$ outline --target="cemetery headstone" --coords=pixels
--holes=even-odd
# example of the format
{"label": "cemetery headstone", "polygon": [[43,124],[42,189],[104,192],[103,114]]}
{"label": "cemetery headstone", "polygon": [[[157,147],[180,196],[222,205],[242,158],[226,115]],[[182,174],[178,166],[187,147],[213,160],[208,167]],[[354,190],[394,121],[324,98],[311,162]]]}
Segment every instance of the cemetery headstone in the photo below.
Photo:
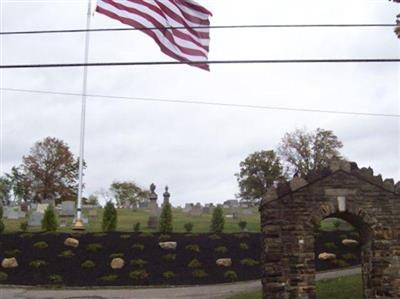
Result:
{"label": "cemetery headstone", "polygon": [[39,211],[36,211],[32,212],[28,219],[28,226],[34,227],[37,226],[41,226],[42,218],[43,220],[44,213],[38,212]]}
{"label": "cemetery headstone", "polygon": [[75,206],[75,202],[73,201],[63,201],[61,204],[60,216],[75,216],[75,210],[76,212]]}
{"label": "cemetery headstone", "polygon": [[158,196],[155,192],[156,187],[154,183],[153,182],[150,186],[150,190],[151,192],[149,198],[149,213],[150,213],[148,221],[148,227],[152,229],[157,229],[158,227],[158,209],[157,200]]}

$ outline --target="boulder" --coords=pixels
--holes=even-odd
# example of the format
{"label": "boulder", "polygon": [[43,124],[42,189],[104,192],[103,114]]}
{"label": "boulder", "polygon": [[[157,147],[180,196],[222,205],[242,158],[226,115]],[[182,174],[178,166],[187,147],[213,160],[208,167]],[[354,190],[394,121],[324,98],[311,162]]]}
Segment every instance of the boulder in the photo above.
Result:
{"label": "boulder", "polygon": [[232,266],[232,262],[231,258],[220,258],[222,259],[217,259],[216,261],[216,265],[222,267],[230,267]]}
{"label": "boulder", "polygon": [[76,248],[79,246],[79,240],[78,240],[74,238],[68,238],[64,241],[64,245],[71,247]]}
{"label": "boulder", "polygon": [[346,246],[353,247],[355,247],[359,245],[359,242],[357,240],[349,239],[344,239],[343,241],[342,239],[342,244]]}
{"label": "boulder", "polygon": [[15,257],[11,257],[13,258],[4,258],[2,261],[1,266],[4,268],[14,268],[18,267],[18,263]]}
{"label": "boulder", "polygon": [[325,253],[321,253],[318,255],[318,259],[323,261],[332,260],[336,259],[336,254],[330,253],[329,253],[323,252]]}
{"label": "boulder", "polygon": [[111,262],[111,268],[114,269],[120,269],[124,267],[125,261],[121,258],[113,258]]}
{"label": "boulder", "polygon": [[160,242],[159,245],[162,249],[171,250],[175,250],[177,246],[177,242]]}

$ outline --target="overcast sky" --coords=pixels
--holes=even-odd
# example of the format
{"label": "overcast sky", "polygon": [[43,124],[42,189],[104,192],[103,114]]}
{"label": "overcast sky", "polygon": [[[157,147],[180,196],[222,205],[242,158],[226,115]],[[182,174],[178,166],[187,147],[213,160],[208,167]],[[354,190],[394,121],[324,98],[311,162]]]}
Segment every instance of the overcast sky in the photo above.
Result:
{"label": "overcast sky", "polygon": [[[240,161],[254,151],[275,148],[284,134],[299,128],[314,130],[318,127],[333,130],[344,144],[343,155],[361,166],[370,166],[384,177],[400,180],[400,118],[357,116],[160,103],[125,100],[88,98],[85,159],[88,165],[85,175],[85,196],[108,186],[114,180],[133,180],[145,187],[155,182],[160,198],[165,185],[169,185],[172,203],[179,206],[187,202],[219,202],[234,197],[238,190],[234,173],[238,172]],[[400,63],[376,64],[251,65],[211,65],[211,73],[187,65],[96,68],[89,69],[88,93],[121,96],[188,100],[347,111],[400,114]],[[210,60],[250,59],[400,58],[400,41],[390,28],[246,29],[216,29],[211,32]],[[79,152],[81,97],[1,91],[1,174],[18,164],[34,143],[48,136],[56,137],[66,141],[75,155]],[[214,14],[211,25],[267,24],[366,23],[393,23],[400,10],[400,5],[388,1],[346,0],[337,1],[227,0],[198,0]],[[87,4],[83,1],[35,1],[1,0],[1,31],[85,28]],[[83,62],[84,34],[66,34],[1,36],[1,64]],[[162,54],[154,42],[141,32],[91,33],[90,62],[125,61],[158,61],[170,59]],[[82,69],[1,70],[1,87],[81,93]],[[116,21],[96,13],[92,19],[92,28],[125,27]]]}

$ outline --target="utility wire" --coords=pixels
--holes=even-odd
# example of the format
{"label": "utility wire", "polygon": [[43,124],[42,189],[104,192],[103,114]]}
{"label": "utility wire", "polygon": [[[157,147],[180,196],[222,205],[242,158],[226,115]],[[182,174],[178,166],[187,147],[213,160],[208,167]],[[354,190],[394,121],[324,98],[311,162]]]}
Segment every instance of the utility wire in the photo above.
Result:
{"label": "utility wire", "polygon": [[0,35],[16,35],[39,34],[69,33],[95,32],[132,31],[154,30],[177,29],[185,29],[189,28],[194,29],[245,29],[268,28],[337,28],[360,27],[396,27],[398,24],[386,24],[383,23],[379,24],[275,24],[253,25],[231,25],[209,26],[195,26],[189,27],[181,26],[175,27],[171,26],[165,27],[155,27],[133,28],[108,28],[86,29],[75,29],[45,30],[23,31],[10,31],[0,32]]}
{"label": "utility wire", "polygon": [[[369,113],[369,112],[340,111],[336,110],[309,109],[286,107],[243,104],[216,102],[204,101],[182,100],[136,97],[119,96],[95,94],[86,94],[86,97],[106,99],[115,99],[146,102],[167,103],[184,104],[195,105],[212,106],[223,107],[240,108],[264,110],[275,110],[284,111],[301,112],[322,113],[340,115],[360,116],[383,117],[400,118],[400,114]],[[0,90],[14,92],[45,94],[58,95],[73,96],[82,97],[81,93],[62,92],[52,91],[12,88],[0,88]]]}
{"label": "utility wire", "polygon": [[223,60],[201,61],[161,61],[139,62],[111,62],[89,63],[66,63],[44,64],[28,64],[6,65],[0,65],[0,69],[10,69],[33,68],[61,68],[82,67],[86,66],[91,67],[120,66],[144,66],[167,65],[179,65],[186,64],[190,65],[207,64],[285,64],[326,63],[379,63],[400,62],[400,58],[389,58],[387,59],[292,59],[270,60]]}

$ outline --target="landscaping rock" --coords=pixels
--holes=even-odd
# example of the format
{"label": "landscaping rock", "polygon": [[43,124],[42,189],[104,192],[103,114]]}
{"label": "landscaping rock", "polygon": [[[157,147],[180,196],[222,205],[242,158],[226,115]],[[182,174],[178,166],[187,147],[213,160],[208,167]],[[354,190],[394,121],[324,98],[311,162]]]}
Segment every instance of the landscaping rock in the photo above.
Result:
{"label": "landscaping rock", "polygon": [[226,267],[230,267],[232,266],[232,262],[231,258],[222,258],[217,260],[216,259],[216,264],[217,266]]}
{"label": "landscaping rock", "polygon": [[177,242],[160,242],[159,245],[162,249],[171,250],[175,250],[177,246]]}
{"label": "landscaping rock", "polygon": [[18,267],[18,263],[15,257],[11,257],[13,258],[4,258],[2,261],[1,266],[4,268],[14,268]]}
{"label": "landscaping rock", "polygon": [[64,245],[71,247],[76,248],[79,246],[79,240],[72,238],[68,238],[64,241]]}
{"label": "landscaping rock", "polygon": [[114,269],[120,269],[124,267],[125,261],[121,258],[114,258],[113,260],[112,258],[111,264],[111,268]]}
{"label": "landscaping rock", "polygon": [[359,242],[357,240],[349,239],[344,239],[343,241],[342,239],[342,244],[346,246],[353,247],[355,247],[359,245]]}
{"label": "landscaping rock", "polygon": [[321,260],[325,261],[329,260],[333,260],[336,259],[336,254],[331,253],[327,253],[325,252],[320,254],[319,253],[318,259]]}

